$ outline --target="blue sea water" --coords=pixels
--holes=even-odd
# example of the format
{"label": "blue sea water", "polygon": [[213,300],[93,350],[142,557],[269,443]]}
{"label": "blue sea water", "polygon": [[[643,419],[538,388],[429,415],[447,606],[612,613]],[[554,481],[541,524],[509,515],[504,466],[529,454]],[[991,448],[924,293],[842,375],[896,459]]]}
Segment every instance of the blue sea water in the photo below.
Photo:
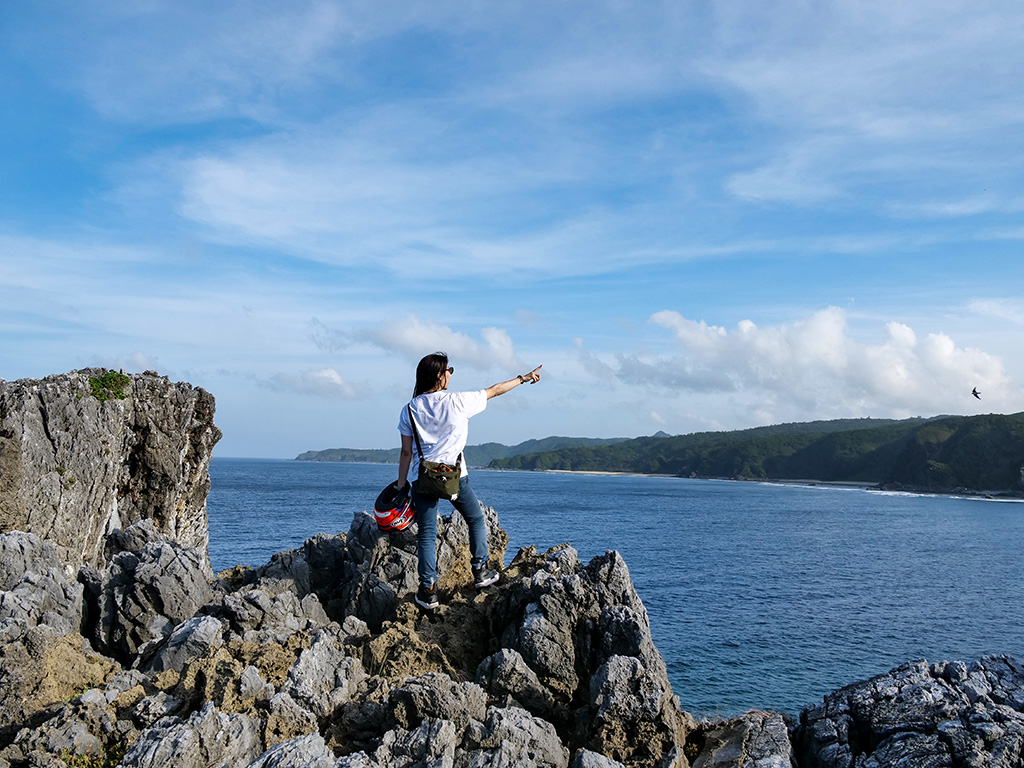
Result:
{"label": "blue sea water", "polygon": [[[653,634],[683,708],[698,716],[735,714],[757,707],[795,714],[833,690],[913,659],[971,660],[985,654],[1008,654],[1024,660],[1024,559],[1024,504],[968,498],[891,494],[828,486],[801,486],[617,475],[566,474],[473,470],[473,484],[482,502],[494,506],[510,539],[507,562],[520,547],[534,545],[540,550],[569,541],[585,562],[611,548],[621,552],[648,611]],[[210,555],[215,571],[237,564],[261,565],[277,551],[293,548],[318,532],[344,533],[356,512],[370,509],[379,490],[396,476],[396,466],[217,458],[211,463]]]}

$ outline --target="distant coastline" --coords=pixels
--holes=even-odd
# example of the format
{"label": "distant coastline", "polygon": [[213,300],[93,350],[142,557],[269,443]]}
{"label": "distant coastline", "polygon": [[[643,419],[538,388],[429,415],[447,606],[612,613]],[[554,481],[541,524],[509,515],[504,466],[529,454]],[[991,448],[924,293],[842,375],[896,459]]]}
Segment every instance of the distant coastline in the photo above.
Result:
{"label": "distant coastline", "polygon": [[[658,473],[646,473],[623,471],[547,469],[540,470],[510,470],[514,471],[529,471],[554,474],[581,475],[596,475],[671,478],[733,482],[815,487],[820,486],[856,489],[879,492],[902,493],[915,495],[960,496],[1002,501],[1024,501],[1024,492],[1004,491],[990,491],[961,488],[944,491],[898,486],[891,487],[864,481],[801,479],[791,479],[727,477],[686,477],[678,475]],[[511,471],[487,467],[479,467],[475,469],[501,471]]]}
{"label": "distant coastline", "polygon": [[613,473],[804,484],[828,484],[891,491],[968,495],[998,498],[1024,498],[1024,413],[1010,415],[946,416],[900,420],[860,419],[786,424],[729,432],[715,432],[637,439],[608,446],[580,447],[515,456],[491,462],[490,467],[501,469]]}

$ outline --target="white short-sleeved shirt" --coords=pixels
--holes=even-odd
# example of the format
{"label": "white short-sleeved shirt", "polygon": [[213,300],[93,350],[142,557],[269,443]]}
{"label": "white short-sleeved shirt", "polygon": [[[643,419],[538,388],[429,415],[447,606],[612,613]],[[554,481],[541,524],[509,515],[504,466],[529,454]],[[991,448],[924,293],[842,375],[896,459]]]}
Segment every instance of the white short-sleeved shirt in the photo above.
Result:
{"label": "white short-sleeved shirt", "polygon": [[[422,394],[413,398],[410,404],[424,460],[454,464],[465,448],[468,438],[468,423],[470,418],[484,410],[488,399],[485,390],[465,392],[442,391]],[[401,435],[413,436],[414,432],[409,416],[409,408],[403,406],[398,425]],[[418,478],[419,454],[414,436],[412,449],[413,459],[409,478],[410,482]],[[461,475],[467,475],[466,463],[462,462]]]}

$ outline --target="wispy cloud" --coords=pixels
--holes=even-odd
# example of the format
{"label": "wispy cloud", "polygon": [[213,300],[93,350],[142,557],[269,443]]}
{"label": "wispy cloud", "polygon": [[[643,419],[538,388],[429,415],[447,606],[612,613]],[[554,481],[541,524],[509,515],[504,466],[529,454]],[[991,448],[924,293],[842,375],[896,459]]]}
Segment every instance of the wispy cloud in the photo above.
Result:
{"label": "wispy cloud", "polygon": [[1024,298],[1007,299],[1003,298],[989,298],[987,299],[973,299],[967,303],[966,310],[981,316],[990,317],[1016,325],[1024,326]]}
{"label": "wispy cloud", "polygon": [[[748,96],[765,122],[773,127],[759,167],[734,175],[729,188],[745,196],[783,202],[822,199],[822,193],[863,189],[879,178],[909,175],[934,182],[918,191],[933,198],[936,184],[954,191],[986,186],[994,196],[1007,193],[1010,173],[1020,173],[1021,154],[1006,146],[1006,137],[1019,130],[1024,116],[1024,96],[1010,84],[1024,61],[1022,49],[1009,43],[1024,31],[1024,14],[1013,3],[994,3],[983,13],[969,3],[903,4],[832,2],[811,13],[794,2],[764,6],[715,6],[719,21],[718,43],[707,55],[705,70]],[[993,145],[1008,148],[1000,163],[990,150]],[[916,192],[904,186],[900,193]]]}
{"label": "wispy cloud", "polygon": [[332,368],[305,371],[300,373],[289,373],[279,372],[270,377],[267,384],[277,391],[308,395],[328,399],[340,399],[345,400],[358,398],[359,394],[357,388],[347,381],[339,372]]}
{"label": "wispy cloud", "polygon": [[480,341],[440,323],[422,319],[412,314],[405,314],[376,325],[349,330],[331,329],[319,322],[315,323],[314,337],[319,345],[328,350],[345,349],[354,344],[368,344],[385,351],[395,353],[413,362],[430,353],[440,351],[447,353],[451,359],[481,370],[496,368],[511,370],[522,367],[523,363],[516,355],[511,337],[503,328],[487,327],[480,329]]}

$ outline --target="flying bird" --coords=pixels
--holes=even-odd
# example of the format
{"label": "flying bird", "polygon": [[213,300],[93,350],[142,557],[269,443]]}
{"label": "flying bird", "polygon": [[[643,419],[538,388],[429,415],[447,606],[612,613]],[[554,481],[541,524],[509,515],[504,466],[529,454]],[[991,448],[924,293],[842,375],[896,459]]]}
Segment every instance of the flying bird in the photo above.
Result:
{"label": "flying bird", "polygon": [[972,395],[976,398],[980,400],[980,394],[976,387],[972,389]]}

